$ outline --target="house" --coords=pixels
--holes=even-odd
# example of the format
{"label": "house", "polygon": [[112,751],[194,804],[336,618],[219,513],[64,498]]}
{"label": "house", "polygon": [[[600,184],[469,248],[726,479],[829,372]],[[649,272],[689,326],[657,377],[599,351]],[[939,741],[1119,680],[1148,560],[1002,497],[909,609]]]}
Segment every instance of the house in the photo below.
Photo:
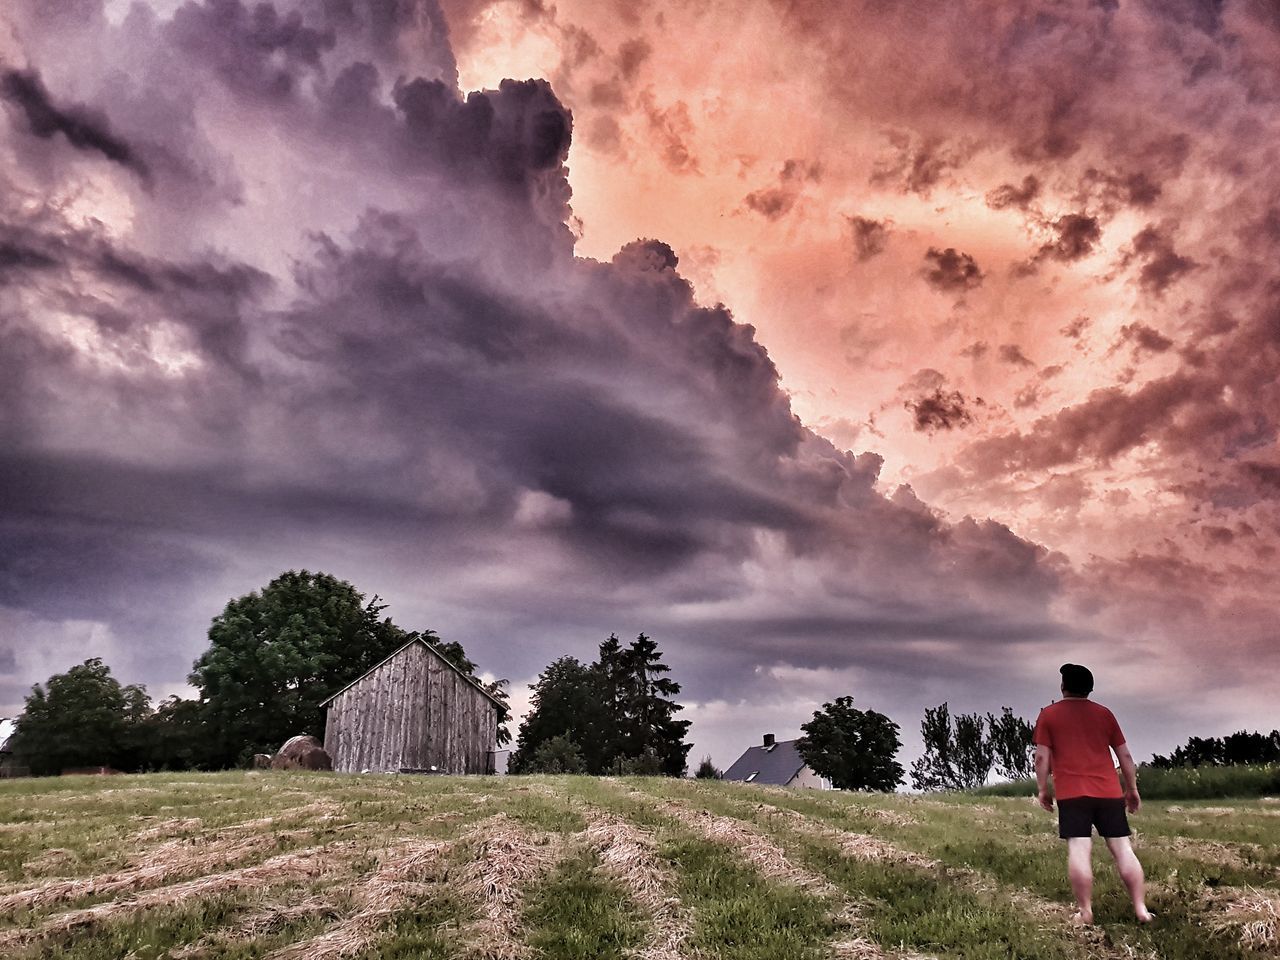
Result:
{"label": "house", "polygon": [[750,747],[722,775],[722,780],[800,788],[832,789],[830,781],[817,775],[802,759],[796,747],[797,740],[777,742],[773,734],[764,734],[761,745]]}
{"label": "house", "polygon": [[327,707],[324,746],[338,772],[405,772],[451,774],[492,773],[500,703],[473,678],[465,674],[423,638],[415,637],[360,677],[320,704]]}
{"label": "house", "polygon": [[11,718],[0,718],[0,778],[23,776],[28,775],[29,771],[25,766],[19,766],[16,761],[12,749],[12,739],[16,731],[16,720]]}

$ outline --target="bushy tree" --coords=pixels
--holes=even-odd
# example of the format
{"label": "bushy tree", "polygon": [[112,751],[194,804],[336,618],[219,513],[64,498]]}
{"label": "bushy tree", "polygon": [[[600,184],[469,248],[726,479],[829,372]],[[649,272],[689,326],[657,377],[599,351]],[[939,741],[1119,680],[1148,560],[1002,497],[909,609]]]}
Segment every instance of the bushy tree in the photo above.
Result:
{"label": "bushy tree", "polygon": [[828,779],[838,789],[892,791],[903,781],[904,771],[895,758],[901,746],[898,726],[886,716],[875,711],[855,709],[852,697],[844,696],[826,704],[801,728],[803,735],[797,742],[797,748],[802,758],[817,774]]}
{"label": "bushy tree", "polygon": [[696,771],[695,776],[696,779],[720,779],[722,775],[722,771],[715,767],[710,756],[704,756],[701,761]]}
{"label": "bushy tree", "polygon": [[681,686],[666,675],[670,668],[663,663],[656,643],[643,634],[625,648],[614,634],[600,644],[598,660],[586,666],[573,657],[560,657],[546,668],[534,686],[532,708],[520,728],[510,768],[513,772],[526,772],[540,745],[557,736],[566,736],[580,747],[587,772],[597,775],[624,772],[683,775],[690,745],[683,740],[690,722],[674,719],[682,707],[674,698]]}
{"label": "bushy tree", "polygon": [[147,748],[147,769],[165,771],[213,768],[215,763],[207,709],[198,701],[173,696],[159,703],[146,722]]}
{"label": "bushy tree", "polygon": [[1033,724],[1015,715],[1010,707],[1001,707],[1001,716],[987,715],[987,725],[989,741],[994,754],[995,768],[998,775],[1011,780],[1029,779],[1034,773]]}
{"label": "bushy tree", "polygon": [[[655,757],[659,769],[653,772],[672,776],[684,776],[691,745],[683,741],[691,722],[675,720],[675,714],[684,708],[674,698],[681,686],[669,677],[670,667],[665,664],[655,641],[642,633],[626,649],[619,652],[612,673],[620,683],[620,698],[615,705],[615,726],[618,732],[616,756],[631,759],[648,770],[650,756]],[[603,645],[600,664],[604,664]],[[616,644],[616,636],[609,639]]]}
{"label": "bushy tree", "polygon": [[556,737],[562,737],[577,745],[587,769],[598,772],[601,766],[604,710],[599,698],[597,679],[592,669],[570,655],[555,660],[545,668],[532,688],[531,709],[519,729],[516,748],[510,757],[508,769],[513,773],[534,772],[531,765],[539,748]]}
{"label": "bushy tree", "polygon": [[540,743],[530,758],[526,761],[523,773],[556,774],[581,774],[587,771],[580,748],[568,736],[558,735]]}
{"label": "bushy tree", "polygon": [[[26,699],[23,713],[17,719],[12,750],[34,775],[51,775],[70,768],[118,764],[123,758],[129,700],[124,690],[100,658],[91,658],[61,674],[50,677],[44,686],[36,685]],[[135,693],[142,688],[131,688]]]}
{"label": "bushy tree", "polygon": [[984,716],[975,713],[955,715],[953,755],[955,764],[955,779],[959,789],[972,789],[984,785],[994,764],[994,750],[985,730]]}
{"label": "bushy tree", "polygon": [[957,788],[954,753],[954,734],[948,704],[944,702],[936,708],[926,708],[921,724],[921,734],[924,750],[923,755],[913,763],[911,773],[912,784],[915,789],[928,791]]}
{"label": "bushy tree", "polygon": [[253,753],[273,753],[290,736],[305,733],[322,736],[324,718],[320,703],[404,644],[410,635],[379,615],[384,608],[376,596],[369,601],[351,584],[327,574],[302,570],[283,573],[263,589],[230,601],[208,630],[210,646],[195,664],[188,681],[200,690],[209,726],[211,762],[220,767],[245,762]]}
{"label": "bushy tree", "polygon": [[1032,725],[1013,714],[1011,708],[1003,707],[1001,716],[973,714],[949,715],[948,703],[944,703],[935,708],[926,708],[920,729],[925,752],[912,766],[912,785],[919,790],[953,790],[977,788],[985,783],[994,764],[1000,774],[1015,779],[1026,777],[1033,771],[1031,749]]}
{"label": "bushy tree", "polygon": [[1190,737],[1185,745],[1178,747],[1168,756],[1155,755],[1151,763],[1152,767],[1161,768],[1280,763],[1280,730],[1273,730],[1269,735],[1256,732],[1239,731],[1222,738]]}

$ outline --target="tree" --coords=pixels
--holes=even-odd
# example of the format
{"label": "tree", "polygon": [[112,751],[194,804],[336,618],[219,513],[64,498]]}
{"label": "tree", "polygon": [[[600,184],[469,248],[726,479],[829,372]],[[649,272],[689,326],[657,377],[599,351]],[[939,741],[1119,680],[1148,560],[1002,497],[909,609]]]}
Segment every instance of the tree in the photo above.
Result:
{"label": "tree", "polygon": [[665,674],[671,669],[663,663],[656,643],[643,634],[625,648],[613,634],[599,645],[599,659],[587,666],[571,656],[558,658],[543,671],[534,687],[532,709],[521,725],[509,770],[526,773],[541,744],[557,736],[566,736],[580,747],[587,772],[595,775],[624,772],[684,775],[690,744],[683,741],[690,722],[674,719],[682,707],[674,698],[681,686]]}
{"label": "tree", "polygon": [[1185,745],[1176,748],[1169,756],[1154,755],[1151,765],[1157,768],[1192,767],[1208,765],[1261,764],[1280,762],[1280,730],[1273,730],[1269,735],[1256,732],[1239,731],[1222,738],[1190,737]]}
{"label": "tree", "polygon": [[211,748],[212,742],[208,719],[208,712],[200,702],[173,696],[159,703],[147,721],[147,769],[169,771],[213,768],[215,764]]}
{"label": "tree", "polygon": [[935,708],[926,708],[921,725],[924,754],[912,765],[912,785],[919,790],[949,790],[972,789],[985,784],[994,764],[1002,776],[1018,779],[1029,777],[1034,769],[1031,748],[1033,725],[1013,714],[1011,708],[1003,707],[1001,716],[973,714],[950,716],[946,702]]}
{"label": "tree", "polygon": [[920,790],[930,790],[953,789],[957,788],[954,757],[954,737],[947,702],[935,708],[926,708],[921,724],[921,734],[925,752],[912,765],[911,776],[913,788]]}
{"label": "tree", "polygon": [[901,746],[898,726],[882,713],[855,709],[852,697],[844,696],[826,704],[801,729],[803,734],[796,746],[805,763],[839,789],[893,791],[904,779],[903,767],[894,759]]}
{"label": "tree", "polygon": [[13,750],[34,775],[56,774],[67,768],[112,765],[120,759],[126,728],[127,699],[124,691],[100,658],[91,658],[61,674],[50,677],[43,688],[37,684],[26,699],[23,714],[17,719]]}
{"label": "tree", "polygon": [[984,718],[977,713],[956,715],[955,720],[953,754],[955,765],[955,779],[959,789],[972,789],[982,786],[989,776],[994,760],[994,749],[985,732]]}
{"label": "tree", "polygon": [[670,776],[684,776],[687,764],[687,755],[692,745],[683,741],[691,722],[675,720],[674,715],[684,707],[673,699],[680,690],[680,684],[665,675],[670,672],[670,667],[663,663],[656,642],[641,632],[620,657],[623,685],[616,715],[619,755],[637,761],[645,759],[650,753],[657,758],[660,773]]}
{"label": "tree", "polygon": [[[210,646],[195,663],[189,681],[200,690],[210,734],[210,762],[219,767],[245,762],[255,752],[273,753],[288,737],[301,733],[322,734],[323,722],[321,702],[372,667],[408,640],[409,635],[382,616],[378,596],[367,602],[353,585],[327,574],[302,570],[283,573],[263,589],[230,601],[208,630]],[[434,642],[437,637],[428,632],[421,635]]]}
{"label": "tree", "polygon": [[153,713],[150,698],[144,686],[131,684],[121,688],[124,701],[122,734],[111,766],[128,772],[151,769],[151,720]]}
{"label": "tree", "polygon": [[567,737],[560,735],[541,742],[526,765],[525,773],[558,774],[581,774],[587,770],[579,746]]}
{"label": "tree", "polygon": [[722,775],[722,771],[715,767],[710,756],[704,756],[701,761],[696,771],[695,776],[696,779],[719,779]]}
{"label": "tree", "polygon": [[513,773],[533,772],[532,765],[540,746],[557,737],[563,737],[577,745],[586,769],[598,774],[601,760],[600,739],[604,709],[598,698],[597,679],[592,669],[570,655],[555,660],[545,668],[533,686],[530,711],[519,729],[516,748],[509,759],[509,770]]}
{"label": "tree", "polygon": [[1015,715],[1010,707],[1001,707],[1002,713],[998,718],[988,712],[987,719],[988,736],[994,754],[995,770],[1000,776],[1012,780],[1029,779],[1034,773],[1033,724]]}

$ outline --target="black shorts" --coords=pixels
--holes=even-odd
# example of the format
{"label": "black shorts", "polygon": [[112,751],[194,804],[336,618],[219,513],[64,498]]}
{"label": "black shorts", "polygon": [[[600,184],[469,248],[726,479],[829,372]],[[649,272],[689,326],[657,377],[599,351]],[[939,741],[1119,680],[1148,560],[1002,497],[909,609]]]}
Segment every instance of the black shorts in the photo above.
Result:
{"label": "black shorts", "polygon": [[1100,836],[1106,838],[1129,837],[1131,833],[1126,814],[1124,798],[1107,798],[1077,797],[1057,801],[1059,817],[1059,836],[1064,839],[1092,836],[1092,829],[1095,825]]}

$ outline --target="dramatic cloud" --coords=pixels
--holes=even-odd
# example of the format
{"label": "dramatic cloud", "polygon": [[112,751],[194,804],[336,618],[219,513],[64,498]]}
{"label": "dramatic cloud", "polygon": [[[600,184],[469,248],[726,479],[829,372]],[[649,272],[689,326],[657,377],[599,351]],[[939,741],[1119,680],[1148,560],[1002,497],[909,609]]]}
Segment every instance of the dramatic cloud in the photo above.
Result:
{"label": "dramatic cloud", "polygon": [[926,252],[925,259],[931,266],[927,268],[924,275],[929,284],[941,291],[948,292],[966,291],[982,284],[983,275],[973,257],[951,247],[941,250],[932,247]]}
{"label": "dramatic cloud", "polygon": [[82,106],[74,106],[64,109],[54,106],[37,72],[9,70],[0,75],[0,96],[20,109],[32,134],[41,138],[48,139],[60,134],[75,148],[100,154],[110,160],[132,170],[145,180],[150,175],[147,167],[128,143],[113,133],[108,122]]}
{"label": "dramatic cloud", "polygon": [[287,567],[328,568],[388,597],[397,620],[460,638],[485,666],[523,682],[559,652],[584,653],[609,630],[658,635],[686,685],[698,748],[730,762],[746,725],[795,733],[810,707],[847,692],[896,717],[910,736],[923,705],[1033,710],[1053,694],[1054,668],[1065,659],[1091,663],[1146,751],[1188,736],[1263,724],[1259,665],[1274,659],[1274,602],[1267,572],[1280,545],[1278,297],[1270,266],[1280,245],[1280,184],[1274,175],[1280,23],[1258,3],[1208,4],[831,4],[829,0],[627,7],[578,0],[319,3],[309,0],[43,4],[17,0],[0,10],[0,364],[0,631],[31,643],[0,645],[0,699],[11,711],[28,684],[86,654],[102,652],[125,679],[177,686],[221,603]]}
{"label": "dramatic cloud", "polygon": [[856,256],[859,261],[867,261],[884,252],[888,243],[889,229],[887,223],[859,216],[848,217]]}

